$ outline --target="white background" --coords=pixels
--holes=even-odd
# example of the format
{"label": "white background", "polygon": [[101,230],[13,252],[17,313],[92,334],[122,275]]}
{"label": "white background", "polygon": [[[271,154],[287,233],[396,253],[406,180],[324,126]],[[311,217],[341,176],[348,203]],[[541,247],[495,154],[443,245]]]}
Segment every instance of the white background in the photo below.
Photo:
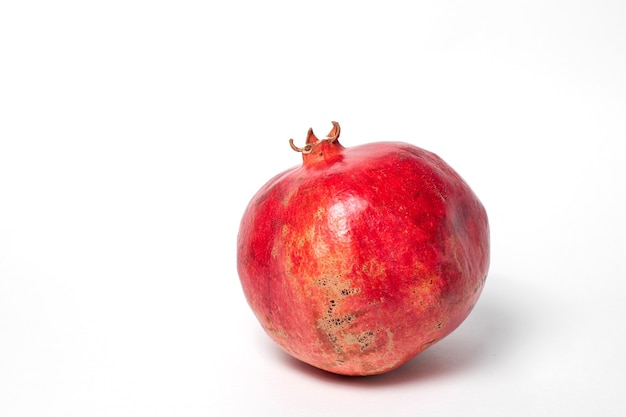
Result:
{"label": "white background", "polygon": [[[0,5],[0,417],[198,416],[622,416],[626,414],[625,306],[626,212],[626,2],[616,1],[293,1],[6,1]],[[287,358],[263,333],[243,297],[236,272],[235,241],[241,215],[249,199],[268,178],[302,160],[287,145],[291,136],[301,145],[310,126],[322,137],[331,129],[330,120],[340,121],[345,147],[380,140],[403,140],[438,153],[468,181],[489,211],[492,231],[492,263],[485,291],[474,312],[456,332],[397,371],[379,377],[347,378],[326,374]]]}

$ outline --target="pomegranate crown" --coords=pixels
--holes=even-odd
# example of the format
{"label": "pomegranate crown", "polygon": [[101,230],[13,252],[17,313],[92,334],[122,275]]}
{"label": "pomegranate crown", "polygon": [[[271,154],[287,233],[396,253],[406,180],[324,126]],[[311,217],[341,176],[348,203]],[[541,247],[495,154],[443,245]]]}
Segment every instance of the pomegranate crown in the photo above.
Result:
{"label": "pomegranate crown", "polygon": [[326,138],[321,140],[317,138],[313,132],[313,128],[309,128],[306,139],[305,146],[301,148],[295,145],[293,139],[289,140],[290,145],[293,150],[299,152],[303,154],[307,154],[311,153],[316,146],[322,143],[326,142],[331,144],[336,141],[339,137],[341,129],[339,123],[335,121],[331,121],[333,127],[326,137]]}

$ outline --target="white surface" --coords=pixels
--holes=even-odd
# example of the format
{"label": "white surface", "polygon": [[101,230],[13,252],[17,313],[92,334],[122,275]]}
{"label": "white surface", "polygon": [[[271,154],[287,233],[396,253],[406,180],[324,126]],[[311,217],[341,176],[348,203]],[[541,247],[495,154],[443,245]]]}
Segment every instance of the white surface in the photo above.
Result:
{"label": "white surface", "polygon": [[[0,5],[0,416],[52,416],[448,416],[622,416],[626,414],[625,308],[626,48],[626,3],[622,1],[341,2],[6,1]],[[235,242],[240,216],[255,191],[274,174],[301,162],[287,144],[291,136],[301,145],[310,125],[323,137],[333,119],[342,123],[342,144],[350,146],[377,140],[404,140],[438,153],[464,176],[488,208],[492,230],[492,265],[484,294],[472,315],[455,333],[394,373],[372,378],[341,378],[301,365],[283,355],[263,333],[246,304],[235,271]]]}

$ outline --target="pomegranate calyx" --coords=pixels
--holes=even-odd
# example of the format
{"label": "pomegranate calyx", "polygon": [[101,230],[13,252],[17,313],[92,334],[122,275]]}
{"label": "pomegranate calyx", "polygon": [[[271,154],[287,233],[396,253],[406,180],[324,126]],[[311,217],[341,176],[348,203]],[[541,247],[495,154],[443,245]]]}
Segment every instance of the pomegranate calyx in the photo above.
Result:
{"label": "pomegranate calyx", "polygon": [[339,137],[341,129],[339,123],[335,121],[332,121],[333,127],[324,140],[320,140],[314,135],[312,127],[308,130],[304,147],[299,147],[294,144],[294,140],[291,138],[289,141],[291,147],[294,151],[299,152],[303,154],[310,154],[315,147],[320,144],[326,142],[331,144],[336,141]]}

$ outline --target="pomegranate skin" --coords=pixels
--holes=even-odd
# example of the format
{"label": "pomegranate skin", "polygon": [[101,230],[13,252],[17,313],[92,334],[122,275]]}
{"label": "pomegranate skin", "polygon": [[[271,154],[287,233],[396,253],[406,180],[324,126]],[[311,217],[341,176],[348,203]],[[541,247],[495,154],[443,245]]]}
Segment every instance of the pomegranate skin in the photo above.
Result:
{"label": "pomegranate skin", "polygon": [[237,243],[237,267],[245,297],[266,333],[290,355],[317,368],[343,375],[370,375],[384,373],[397,368],[450,333],[462,323],[475,305],[483,288],[489,265],[489,229],[486,211],[466,182],[447,164],[433,153],[403,142],[381,142],[346,148],[337,141],[339,126],[335,123],[328,139],[318,140],[310,129],[306,148],[293,148],[303,152],[303,164],[279,174],[263,186],[251,200],[242,218]]}

